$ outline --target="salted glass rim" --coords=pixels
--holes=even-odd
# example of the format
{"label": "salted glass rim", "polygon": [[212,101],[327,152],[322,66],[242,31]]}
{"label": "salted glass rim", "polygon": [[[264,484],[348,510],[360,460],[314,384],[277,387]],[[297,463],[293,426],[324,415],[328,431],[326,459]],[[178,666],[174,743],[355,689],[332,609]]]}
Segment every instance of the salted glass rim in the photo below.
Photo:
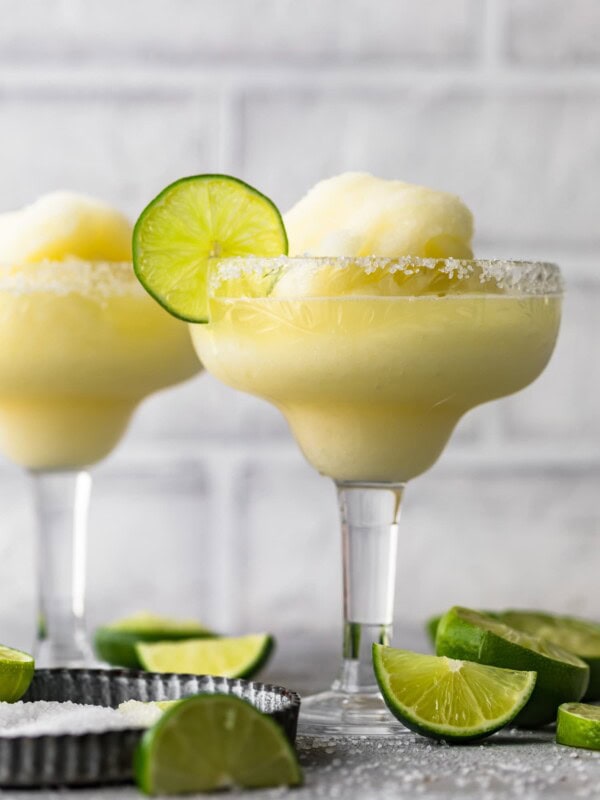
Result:
{"label": "salted glass rim", "polygon": [[105,259],[83,259],[72,257],[64,259],[41,259],[32,263],[0,262],[0,291],[16,294],[26,294],[38,292],[45,292],[59,294],[78,293],[86,295],[99,295],[106,296],[138,293],[143,290],[136,277],[131,260],[112,261]]}
{"label": "salted glass rim", "polygon": [[[262,274],[278,269],[284,271],[304,266],[315,274],[320,268],[333,266],[342,269],[352,266],[364,270],[365,274],[372,274],[384,268],[389,274],[403,273],[409,276],[427,269],[451,276],[458,284],[471,278],[476,272],[482,285],[492,280],[504,294],[543,295],[562,295],[565,291],[560,267],[554,262],[519,259],[473,259],[369,256],[365,257],[339,256],[281,256],[271,257],[242,256],[211,258],[209,288],[211,292],[218,289],[222,283],[246,276]],[[475,293],[471,283],[463,294]],[[227,297],[227,293],[219,292],[219,297]]]}

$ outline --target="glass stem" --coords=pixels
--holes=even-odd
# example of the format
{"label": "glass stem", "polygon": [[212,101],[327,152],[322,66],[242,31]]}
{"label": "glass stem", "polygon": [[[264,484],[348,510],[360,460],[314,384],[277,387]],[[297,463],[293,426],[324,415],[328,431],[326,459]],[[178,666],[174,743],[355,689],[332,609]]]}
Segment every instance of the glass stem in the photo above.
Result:
{"label": "glass stem", "polygon": [[344,603],[344,631],[343,662],[340,676],[333,686],[334,690],[349,693],[374,693],[378,691],[372,667],[372,643],[389,644],[392,632],[397,552],[397,535],[401,501],[404,486],[400,484],[337,483],[337,489],[341,516],[342,538]]}
{"label": "glass stem", "polygon": [[92,482],[88,472],[40,472],[32,474],[37,520],[39,599],[38,637],[35,650],[36,664],[44,667],[93,665],[95,661],[92,649],[87,640],[84,617],[87,529],[89,502]]}

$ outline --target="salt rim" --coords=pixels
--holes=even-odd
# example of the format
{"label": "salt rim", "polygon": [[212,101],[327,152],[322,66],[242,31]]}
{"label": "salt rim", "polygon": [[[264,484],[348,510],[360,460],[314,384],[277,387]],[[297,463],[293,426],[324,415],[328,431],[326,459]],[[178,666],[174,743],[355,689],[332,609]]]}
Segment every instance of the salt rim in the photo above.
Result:
{"label": "salt rim", "polygon": [[421,258],[406,256],[395,258],[377,256],[359,257],[343,257],[305,256],[296,257],[282,256],[268,258],[250,257],[232,257],[215,260],[215,269],[210,272],[209,285],[210,290],[217,289],[223,282],[251,274],[257,275],[299,267],[314,275],[324,266],[340,270],[353,266],[363,269],[368,276],[383,268],[388,274],[403,273],[408,276],[417,274],[423,269],[435,270],[458,281],[467,280],[478,271],[481,284],[492,281],[506,294],[543,295],[556,295],[564,292],[564,285],[558,265],[549,262],[502,259],[475,259],[469,260],[449,258],[445,259]]}
{"label": "salt rim", "polygon": [[62,261],[47,260],[25,265],[0,265],[0,292],[6,292],[17,295],[46,292],[62,295],[74,293],[92,297],[103,297],[135,295],[146,296],[134,274],[132,262],[91,261],[74,258],[70,258]]}

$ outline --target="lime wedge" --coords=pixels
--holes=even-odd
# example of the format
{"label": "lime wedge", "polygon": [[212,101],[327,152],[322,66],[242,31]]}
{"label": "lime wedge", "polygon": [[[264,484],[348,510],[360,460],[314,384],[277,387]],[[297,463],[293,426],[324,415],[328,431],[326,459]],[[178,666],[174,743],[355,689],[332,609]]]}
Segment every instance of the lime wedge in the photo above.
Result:
{"label": "lime wedge", "polygon": [[138,642],[149,642],[179,640],[204,637],[213,637],[217,635],[194,620],[179,620],[158,616],[145,612],[140,613],[96,629],[94,643],[96,652],[99,658],[113,665],[138,669],[142,666],[137,654],[135,647]]}
{"label": "lime wedge", "polygon": [[600,750],[600,707],[581,703],[565,703],[560,706],[558,710],[556,736],[557,743],[569,746],[596,750]]}
{"label": "lime wedge", "polygon": [[200,695],[179,702],[162,716],[156,724],[145,733],[136,752],[134,767],[137,785],[146,794],[155,795],[205,792],[233,787],[252,788],[301,784],[302,774],[294,751],[283,731],[274,721],[245,701],[231,695]]}
{"label": "lime wedge", "polygon": [[247,256],[271,257],[287,253],[287,238],[280,212],[268,198],[246,183],[228,175],[208,174],[183,178],[168,186],[143,210],[135,226],[133,236],[133,259],[135,274],[148,293],[173,315],[191,322],[208,322],[207,274],[210,259],[216,257]]}
{"label": "lime wedge", "polygon": [[516,629],[552,643],[570,651],[587,663],[590,669],[590,678],[588,688],[584,697],[585,700],[600,700],[600,625],[586,620],[567,616],[560,616],[542,612],[514,610],[509,610],[501,613],[498,617],[506,624]]}
{"label": "lime wedge", "polygon": [[239,637],[224,637],[216,639],[190,639],[186,641],[176,642],[140,643],[136,645],[137,655],[144,669],[156,672],[171,672],[221,676],[235,678],[250,677],[257,673],[269,658],[274,646],[274,639],[269,634],[256,634]]}
{"label": "lime wedge", "polygon": [[511,669],[537,672],[537,683],[529,701],[515,720],[516,724],[526,727],[535,727],[555,721],[558,706],[564,702],[580,700],[586,691],[589,678],[589,669],[586,663],[573,654],[553,644],[521,632],[485,614],[455,606],[443,616],[438,627],[436,641],[436,653],[452,658],[468,660],[487,665]]}
{"label": "lime wedge", "polygon": [[465,661],[420,654],[375,644],[373,650],[375,674],[384,699],[392,714],[405,726],[425,736],[449,741],[464,742],[488,736],[510,723],[522,709],[530,698],[536,682],[536,672],[517,671],[486,666]]}
{"label": "lime wedge", "polygon": [[14,702],[20,699],[28,689],[34,675],[35,663],[32,656],[24,652],[0,645],[0,702]]}

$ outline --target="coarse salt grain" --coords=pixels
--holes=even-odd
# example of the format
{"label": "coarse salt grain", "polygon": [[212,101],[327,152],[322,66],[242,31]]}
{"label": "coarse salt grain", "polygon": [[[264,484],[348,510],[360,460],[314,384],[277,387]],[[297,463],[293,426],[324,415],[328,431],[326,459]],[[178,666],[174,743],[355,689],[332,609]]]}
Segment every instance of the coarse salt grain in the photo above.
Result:
{"label": "coarse salt grain", "polygon": [[124,714],[116,709],[93,705],[87,705],[70,702],[35,701],[11,703],[0,702],[0,737],[11,737],[74,734],[96,733],[108,730],[120,730],[130,728],[138,728],[148,726],[132,715]]}

